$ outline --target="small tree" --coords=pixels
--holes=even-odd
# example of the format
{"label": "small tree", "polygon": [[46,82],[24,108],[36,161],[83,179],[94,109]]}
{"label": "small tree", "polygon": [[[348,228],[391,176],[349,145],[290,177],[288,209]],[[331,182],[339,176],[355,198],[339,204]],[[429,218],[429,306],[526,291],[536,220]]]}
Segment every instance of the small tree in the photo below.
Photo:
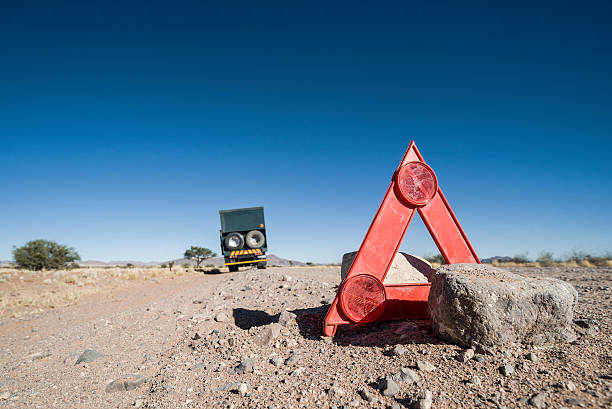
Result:
{"label": "small tree", "polygon": [[199,269],[201,263],[206,259],[217,256],[211,249],[201,247],[191,246],[192,247],[184,252],[184,258],[191,260],[193,259],[196,263],[196,265]]}
{"label": "small tree", "polygon": [[80,259],[80,257],[74,248],[59,244],[53,241],[43,240],[31,240],[21,247],[14,247],[13,251],[13,255],[15,262],[19,267],[39,271],[45,269],[56,269],[65,268],[71,263]]}
{"label": "small tree", "polygon": [[174,261],[170,261],[169,263],[168,261],[168,267],[171,272],[172,270],[172,269],[175,263]]}

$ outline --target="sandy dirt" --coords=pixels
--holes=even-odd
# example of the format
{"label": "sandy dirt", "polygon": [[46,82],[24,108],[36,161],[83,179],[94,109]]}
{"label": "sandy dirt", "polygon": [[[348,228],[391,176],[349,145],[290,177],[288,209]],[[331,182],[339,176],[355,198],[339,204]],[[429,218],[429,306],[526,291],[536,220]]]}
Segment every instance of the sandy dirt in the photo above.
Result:
{"label": "sandy dirt", "polygon": [[[75,305],[23,309],[5,308],[0,327],[0,407],[21,408],[118,408],[141,407],[172,408],[271,408],[412,407],[420,392],[431,391],[434,408],[460,407],[505,408],[524,407],[609,407],[612,402],[612,350],[610,310],[612,306],[612,268],[512,268],[513,272],[530,276],[550,276],[567,280],[575,286],[580,296],[575,316],[578,340],[570,344],[555,344],[539,347],[515,345],[460,360],[461,348],[434,337],[426,320],[379,323],[359,328],[341,327],[334,338],[321,337],[321,322],[340,281],[339,267],[284,268],[216,274],[190,273],[179,276],[129,279],[81,295]],[[415,382],[398,382],[399,390],[392,396],[382,395],[378,380],[403,368],[410,368],[417,377]],[[0,283],[0,291],[27,292],[29,286],[42,291],[39,281],[25,278],[16,284]],[[102,355],[91,362],[74,363],[88,348]]]}

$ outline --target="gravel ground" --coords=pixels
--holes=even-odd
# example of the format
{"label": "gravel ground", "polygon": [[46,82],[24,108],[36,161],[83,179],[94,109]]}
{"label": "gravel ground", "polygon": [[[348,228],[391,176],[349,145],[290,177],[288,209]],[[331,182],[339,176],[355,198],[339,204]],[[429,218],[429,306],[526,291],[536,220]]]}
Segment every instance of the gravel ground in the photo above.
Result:
{"label": "gravel ground", "polygon": [[579,339],[573,343],[534,347],[515,345],[496,350],[467,351],[432,336],[428,321],[404,321],[374,324],[363,327],[340,327],[335,338],[321,337],[322,319],[340,281],[339,267],[249,269],[236,273],[193,275],[155,282],[135,282],[110,294],[93,295],[74,305],[16,318],[4,318],[0,330],[0,407],[47,407],[266,408],[295,408],[480,407],[484,408],[547,407],[609,407],[612,402],[611,295],[612,268],[511,268],[513,272],[530,276],[550,276],[570,281],[577,289],[580,297],[575,317]]}

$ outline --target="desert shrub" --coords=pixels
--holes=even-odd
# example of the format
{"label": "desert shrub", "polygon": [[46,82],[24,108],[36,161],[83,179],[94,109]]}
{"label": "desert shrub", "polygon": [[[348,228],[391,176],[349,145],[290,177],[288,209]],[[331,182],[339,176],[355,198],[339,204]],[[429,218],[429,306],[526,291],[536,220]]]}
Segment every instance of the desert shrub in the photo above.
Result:
{"label": "desert shrub", "polygon": [[186,269],[187,269],[191,267],[191,264],[187,263],[185,263],[181,266]]}
{"label": "desert shrub", "polygon": [[313,266],[313,263],[311,262],[306,262],[306,265],[309,266]]}
{"label": "desert shrub", "polygon": [[543,251],[538,257],[536,260],[539,265],[545,267],[552,266],[554,262],[553,257],[553,253]]}
{"label": "desert shrub", "polygon": [[530,262],[530,260],[527,254],[527,253],[523,254],[519,254],[514,256],[511,261],[518,264],[526,264]]}
{"label": "desert shrub", "polygon": [[21,247],[14,247],[13,252],[14,259],[18,267],[38,271],[45,269],[56,269],[65,268],[75,261],[80,259],[80,257],[74,248],[59,244],[54,241],[42,240],[31,240]]}
{"label": "desert shrub", "polygon": [[163,262],[160,266],[160,268],[165,268],[168,266],[164,263]]}
{"label": "desert shrub", "polygon": [[430,256],[425,258],[427,261],[433,264],[438,264],[442,265],[447,263],[446,262],[441,254],[437,254],[437,255]]}
{"label": "desert shrub", "polygon": [[130,263],[127,263],[125,267],[128,268],[133,268],[135,267],[134,264]]}

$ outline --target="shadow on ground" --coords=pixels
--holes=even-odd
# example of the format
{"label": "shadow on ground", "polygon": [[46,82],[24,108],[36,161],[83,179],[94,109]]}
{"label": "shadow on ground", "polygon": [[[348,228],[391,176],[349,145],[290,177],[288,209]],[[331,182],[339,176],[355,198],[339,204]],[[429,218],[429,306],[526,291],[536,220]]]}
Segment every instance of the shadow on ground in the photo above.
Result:
{"label": "shadow on ground", "polygon": [[[376,346],[382,347],[400,344],[439,344],[444,342],[434,336],[428,320],[399,320],[401,321],[379,322],[362,325],[343,325],[338,327],[336,334],[333,338],[333,342],[339,345],[365,346],[369,347]],[[324,317],[330,305],[302,309],[297,309],[290,311],[295,314],[298,327],[301,336],[311,340],[322,340],[322,330]],[[277,322],[280,314],[270,315],[264,311],[241,308],[234,308],[233,313],[235,325],[244,330]]]}
{"label": "shadow on ground", "polygon": [[233,314],[235,325],[244,330],[247,330],[253,327],[262,326],[277,322],[280,314],[270,315],[264,311],[257,310],[253,310],[242,308],[233,308]]}
{"label": "shadow on ground", "polygon": [[[434,336],[428,320],[399,320],[401,321],[382,322],[360,325],[355,324],[338,326],[337,331],[333,338],[333,342],[339,345],[370,346],[384,346],[402,344],[439,344],[444,342]],[[300,333],[303,337],[314,340],[322,339],[323,322],[328,309],[329,305],[304,309],[298,309],[291,311],[295,314]]]}
{"label": "shadow on ground", "polygon": [[222,272],[220,269],[216,268],[208,269],[196,268],[195,270],[196,272],[200,272],[206,274],[222,274]]}

